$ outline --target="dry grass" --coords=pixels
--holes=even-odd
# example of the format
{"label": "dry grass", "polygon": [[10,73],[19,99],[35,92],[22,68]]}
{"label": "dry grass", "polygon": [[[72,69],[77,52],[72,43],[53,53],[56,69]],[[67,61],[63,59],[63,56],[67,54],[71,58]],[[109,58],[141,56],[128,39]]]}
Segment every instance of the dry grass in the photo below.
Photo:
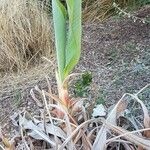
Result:
{"label": "dry grass", "polygon": [[[111,16],[116,13],[114,6],[113,8],[113,3],[114,1],[112,0],[86,0],[84,1],[83,2],[83,17],[84,21],[88,22],[103,21]],[[121,8],[123,7],[127,7],[125,6],[130,5],[134,4],[134,0],[117,0],[115,1]]]}
{"label": "dry grass", "polygon": [[40,61],[41,56],[45,56],[50,57],[53,48],[52,41],[52,36],[51,31],[50,20],[49,16],[45,13],[42,7],[39,7],[43,5],[42,4],[35,0],[0,0],[0,71],[22,70],[28,68],[29,65],[39,63]]}

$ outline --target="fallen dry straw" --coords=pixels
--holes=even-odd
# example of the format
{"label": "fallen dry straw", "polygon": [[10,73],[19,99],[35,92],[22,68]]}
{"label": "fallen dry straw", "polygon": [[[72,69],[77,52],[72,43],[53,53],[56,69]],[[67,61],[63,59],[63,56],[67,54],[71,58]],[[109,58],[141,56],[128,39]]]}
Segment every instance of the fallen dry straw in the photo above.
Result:
{"label": "fallen dry straw", "polygon": [[[85,148],[95,150],[99,149],[102,150],[107,149],[111,149],[140,150],[149,149],[150,145],[149,135],[150,129],[149,123],[150,121],[148,110],[145,104],[139,99],[139,95],[145,91],[150,85],[150,83],[144,87],[138,92],[134,94],[126,93],[118,102],[108,113],[109,114],[102,117],[93,118],[89,117],[87,109],[89,108],[84,104],[82,99],[72,99],[75,103],[71,109],[72,111],[64,109],[63,105],[58,101],[56,96],[51,91],[51,87],[49,87],[49,93],[43,90],[39,90],[38,86],[31,90],[31,94],[33,98],[41,110],[40,111],[41,115],[32,117],[28,112],[24,111],[14,114],[11,118],[13,123],[17,126],[19,124],[22,131],[26,131],[26,135],[33,138],[32,140],[30,139],[31,144],[29,147],[28,141],[23,141],[22,145],[27,149],[31,149],[31,145],[35,148],[38,146],[34,144],[34,140],[41,144],[42,149],[46,149],[51,147],[53,149],[63,150],[64,148],[68,149],[80,149]],[[132,117],[136,118],[136,116],[127,116],[125,112],[131,112],[130,109],[134,110],[134,107],[131,107],[132,102],[136,103],[138,110],[139,114],[136,113],[139,117],[142,113],[141,124],[143,121],[143,127],[138,127],[138,123],[131,120]],[[55,109],[59,110],[64,113],[63,117],[60,116],[58,117],[53,113]],[[15,145],[8,141],[9,145],[6,146],[4,140],[5,138],[2,134],[0,137],[3,141],[3,146],[8,147]],[[42,99],[36,97],[35,91],[39,92]],[[49,102],[53,99],[59,103]],[[44,140],[48,145],[42,145]],[[24,135],[22,135],[22,139],[25,139]],[[71,118],[76,122],[74,123]],[[141,134],[142,131],[145,134]],[[125,118],[125,122],[123,121]],[[13,140],[15,141],[15,137]]]}

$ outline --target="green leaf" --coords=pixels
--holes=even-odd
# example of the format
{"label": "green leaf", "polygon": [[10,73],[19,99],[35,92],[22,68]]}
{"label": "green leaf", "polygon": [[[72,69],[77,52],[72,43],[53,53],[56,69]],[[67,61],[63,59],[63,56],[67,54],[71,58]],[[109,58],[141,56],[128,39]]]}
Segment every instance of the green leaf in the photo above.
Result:
{"label": "green leaf", "polygon": [[65,59],[65,55],[66,39],[66,10],[65,8],[59,0],[52,0],[52,5],[53,19],[54,23],[55,37],[55,43],[57,56],[58,70],[59,77],[62,82],[64,78]]}
{"label": "green leaf", "polygon": [[65,7],[64,6],[60,1],[61,0],[52,0],[53,19],[54,21],[55,38],[55,42],[57,54],[58,72],[59,80],[62,82],[67,77],[74,67],[78,62],[80,57],[81,45],[81,0],[66,0],[67,7],[67,11],[69,18],[69,27],[66,26],[67,20],[66,16],[67,16]]}
{"label": "green leaf", "polygon": [[64,72],[64,77],[68,76],[68,75],[72,70],[78,62],[80,57],[81,49],[81,0],[66,0],[68,13],[69,17],[69,30],[67,39],[66,52],[66,58]]}

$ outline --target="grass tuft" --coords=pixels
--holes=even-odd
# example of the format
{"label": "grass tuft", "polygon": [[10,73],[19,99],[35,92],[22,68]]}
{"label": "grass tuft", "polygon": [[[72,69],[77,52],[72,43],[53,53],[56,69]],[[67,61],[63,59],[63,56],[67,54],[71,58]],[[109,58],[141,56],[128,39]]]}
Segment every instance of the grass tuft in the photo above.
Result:
{"label": "grass tuft", "polygon": [[9,71],[13,70],[17,71],[19,70],[23,70],[27,68],[32,64],[33,65],[40,62],[41,55],[42,56],[50,57],[52,50],[53,45],[52,44],[52,36],[51,32],[50,19],[48,15],[44,12],[43,7],[43,3],[41,3],[35,0],[29,1],[31,0],[0,0],[0,55],[0,71]]}

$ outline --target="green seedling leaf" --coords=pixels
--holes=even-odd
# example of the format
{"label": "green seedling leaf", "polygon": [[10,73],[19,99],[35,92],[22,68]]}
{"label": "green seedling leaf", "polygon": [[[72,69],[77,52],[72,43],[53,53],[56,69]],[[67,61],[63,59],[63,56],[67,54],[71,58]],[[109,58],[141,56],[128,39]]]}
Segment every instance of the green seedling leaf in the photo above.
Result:
{"label": "green seedling leaf", "polygon": [[[52,7],[54,24],[55,36],[55,42],[57,55],[58,71],[58,77],[61,82],[66,78],[78,62],[80,57],[81,41],[81,0],[66,0],[67,7],[67,11],[66,9],[62,3],[61,4],[60,0],[52,0]],[[67,14],[69,19],[67,22]],[[68,23],[68,27],[67,25]]]}
{"label": "green seedling leaf", "polygon": [[70,72],[71,72],[74,67],[78,62],[80,57],[81,45],[81,0],[66,0],[68,12],[69,18],[69,29],[67,41],[66,50],[66,64],[64,70],[64,76],[67,77]]}
{"label": "green seedling leaf", "polygon": [[92,74],[88,72],[84,72],[86,73],[82,74],[82,84],[85,86],[89,86],[91,84],[92,80]]}
{"label": "green seedling leaf", "polygon": [[65,55],[66,39],[66,13],[67,15],[66,10],[62,3],[58,0],[52,0],[52,6],[53,18],[54,24],[55,38],[55,42],[57,57],[58,68],[58,72],[60,80],[63,80],[64,76],[62,75],[64,75],[63,70],[64,72],[65,62]]}
{"label": "green seedling leaf", "polygon": [[74,92],[75,96],[80,97],[86,97],[88,94],[88,88],[90,85],[92,81],[92,74],[88,72],[86,72],[82,74],[82,78],[79,79],[75,82],[74,87]]}

